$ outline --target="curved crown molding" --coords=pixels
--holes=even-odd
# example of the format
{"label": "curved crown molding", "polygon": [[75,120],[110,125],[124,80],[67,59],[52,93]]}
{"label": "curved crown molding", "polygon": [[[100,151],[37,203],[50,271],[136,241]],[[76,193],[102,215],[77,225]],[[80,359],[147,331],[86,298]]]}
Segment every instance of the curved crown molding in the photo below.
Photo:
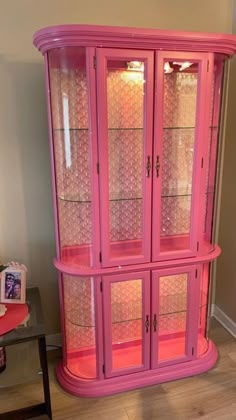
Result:
{"label": "curved crown molding", "polygon": [[34,44],[43,55],[50,49],[68,46],[83,46],[106,47],[134,48],[153,49],[166,49],[182,51],[195,51],[221,53],[231,57],[236,51],[236,36],[228,34],[205,33],[195,32],[184,32],[164,30],[142,29],[122,27],[99,26],[91,25],[62,25],[44,28],[38,31],[34,35],[33,40]]}

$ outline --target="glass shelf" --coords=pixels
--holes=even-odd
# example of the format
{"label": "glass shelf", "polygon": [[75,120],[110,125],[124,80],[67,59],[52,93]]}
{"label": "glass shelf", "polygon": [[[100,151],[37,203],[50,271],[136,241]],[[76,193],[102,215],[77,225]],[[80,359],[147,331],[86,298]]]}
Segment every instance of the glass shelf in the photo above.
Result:
{"label": "glass shelf", "polygon": [[71,202],[84,203],[90,203],[93,201],[89,200],[82,200],[74,198],[66,197],[58,196],[58,200],[59,199],[63,201]]}
{"label": "glass shelf", "polygon": [[[141,197],[132,197],[130,198],[114,198],[109,200],[109,202],[113,202],[130,201],[136,201],[144,199]],[[86,203],[90,203],[93,201],[87,200],[82,200],[58,196],[58,199],[69,202]],[[186,194],[176,194],[162,195],[161,198],[166,198],[185,197],[189,197],[193,195],[190,193]],[[215,191],[207,191],[206,194],[212,193]]]}
{"label": "glass shelf", "polygon": [[54,128],[53,131],[88,131],[88,128]]}
{"label": "glass shelf", "polygon": [[[144,130],[144,128],[138,127],[115,127],[113,128],[108,128],[108,131],[121,131]],[[194,126],[177,126],[171,127],[163,127],[164,130],[183,130],[187,129],[187,130],[197,128]],[[54,128],[54,131],[88,131],[88,128]],[[210,129],[216,129],[219,127],[217,126],[209,126]]]}

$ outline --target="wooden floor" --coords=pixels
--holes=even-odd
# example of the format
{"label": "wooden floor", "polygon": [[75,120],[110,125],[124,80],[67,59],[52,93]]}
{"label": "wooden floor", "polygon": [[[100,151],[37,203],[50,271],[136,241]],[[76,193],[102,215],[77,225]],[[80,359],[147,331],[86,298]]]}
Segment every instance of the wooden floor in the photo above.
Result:
{"label": "wooden floor", "polygon": [[[54,374],[54,368],[57,358],[51,351],[49,357],[51,392],[53,415],[53,420],[142,420],[165,419],[176,420],[193,419],[236,420],[236,340],[215,321],[211,331],[211,335],[218,347],[220,355],[216,367],[209,372],[194,377],[132,391],[108,397],[87,399],[74,397],[64,392],[57,383]],[[37,404],[42,396],[40,383],[35,383],[29,385],[0,389],[0,412],[21,407],[28,404]]]}

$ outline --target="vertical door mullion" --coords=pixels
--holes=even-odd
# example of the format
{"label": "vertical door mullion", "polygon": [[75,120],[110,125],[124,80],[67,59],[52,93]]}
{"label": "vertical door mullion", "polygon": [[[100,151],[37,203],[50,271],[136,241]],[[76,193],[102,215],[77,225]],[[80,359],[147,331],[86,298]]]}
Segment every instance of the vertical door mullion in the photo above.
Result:
{"label": "vertical door mullion", "polygon": [[[152,141],[153,111],[153,69],[154,63],[152,51],[118,50],[97,48],[97,94],[99,154],[99,162],[101,229],[102,233],[101,238],[102,262],[102,266],[107,267],[117,265],[127,265],[133,263],[149,262],[150,258],[151,246],[150,242],[151,228],[151,193],[152,171],[148,165],[152,163]],[[111,63],[115,62],[120,63],[128,62],[134,60],[139,60],[144,62],[144,86],[142,123],[142,127],[137,129],[134,133],[125,128],[113,129],[117,138],[117,142],[119,142],[118,134],[122,137],[122,129],[126,136],[130,135],[137,136],[141,128],[142,146],[142,191],[136,191],[136,195],[142,194],[140,198],[132,196],[113,200],[117,206],[123,205],[126,199],[127,209],[136,201],[136,207],[141,202],[141,211],[142,213],[140,223],[142,223],[141,240],[141,248],[138,246],[137,252],[135,247],[140,239],[134,229],[133,237],[124,240],[118,239],[111,240],[110,233],[111,228],[110,209],[110,201],[109,181],[110,177],[109,168],[109,148],[108,125],[108,102],[107,79],[107,65],[108,61]],[[140,168],[135,169],[135,162],[127,160],[126,165],[127,172],[133,167],[135,178],[139,172]],[[119,246],[119,241],[121,244],[121,252],[119,256],[112,254],[111,247],[111,243]],[[125,247],[134,241],[134,250],[129,253]],[[131,229],[133,221],[132,215],[126,215],[130,221]],[[124,69],[124,76],[128,77],[129,73]],[[115,226],[115,230],[120,230],[120,226]],[[120,165],[125,170],[123,161]],[[129,143],[132,145],[132,136]],[[122,222],[126,216],[122,216]],[[121,232],[121,236],[126,234]],[[128,107],[132,105],[128,103]]]}

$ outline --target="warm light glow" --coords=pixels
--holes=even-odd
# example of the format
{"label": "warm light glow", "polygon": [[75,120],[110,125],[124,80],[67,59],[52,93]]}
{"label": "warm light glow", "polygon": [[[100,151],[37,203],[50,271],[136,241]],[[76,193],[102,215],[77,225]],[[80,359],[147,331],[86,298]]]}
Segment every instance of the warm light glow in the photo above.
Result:
{"label": "warm light glow", "polygon": [[175,70],[170,66],[169,62],[165,62],[164,65],[164,72],[165,74],[170,73],[171,73]]}
{"label": "warm light glow", "polygon": [[123,80],[136,82],[136,83],[140,83],[141,80],[143,84],[144,83],[145,83],[143,79],[143,72],[137,71],[136,70],[134,71],[128,70],[130,71],[124,71],[122,72],[122,76]]}
{"label": "warm light glow", "polygon": [[190,67],[193,63],[189,62],[173,62],[174,65],[179,65],[180,67],[179,71],[180,70],[181,71],[185,70],[185,69]]}
{"label": "warm light glow", "polygon": [[143,72],[144,70],[144,63],[139,61],[129,61],[131,62],[127,62],[127,69],[130,70],[135,71],[139,71]]}

